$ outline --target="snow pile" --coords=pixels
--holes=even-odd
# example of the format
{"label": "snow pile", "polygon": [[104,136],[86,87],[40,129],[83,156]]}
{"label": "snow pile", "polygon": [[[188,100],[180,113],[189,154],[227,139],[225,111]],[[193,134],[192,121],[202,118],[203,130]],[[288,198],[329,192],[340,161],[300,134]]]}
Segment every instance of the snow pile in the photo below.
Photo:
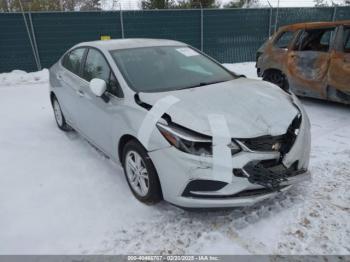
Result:
{"label": "snow pile", "polygon": [[37,72],[28,73],[24,71],[20,70],[13,70],[12,72],[8,73],[1,73],[0,76],[0,87],[12,86],[29,84],[42,83],[48,82],[49,78],[49,72],[46,68],[42,70]]}

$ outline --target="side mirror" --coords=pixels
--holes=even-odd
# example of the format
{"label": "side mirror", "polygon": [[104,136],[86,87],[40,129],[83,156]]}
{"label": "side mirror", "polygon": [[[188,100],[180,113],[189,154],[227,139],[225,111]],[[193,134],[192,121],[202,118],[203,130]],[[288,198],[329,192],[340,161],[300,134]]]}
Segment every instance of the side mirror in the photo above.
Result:
{"label": "side mirror", "polygon": [[91,80],[89,85],[92,92],[94,94],[99,97],[101,97],[105,92],[107,88],[106,82],[104,80],[96,78],[95,78]]}

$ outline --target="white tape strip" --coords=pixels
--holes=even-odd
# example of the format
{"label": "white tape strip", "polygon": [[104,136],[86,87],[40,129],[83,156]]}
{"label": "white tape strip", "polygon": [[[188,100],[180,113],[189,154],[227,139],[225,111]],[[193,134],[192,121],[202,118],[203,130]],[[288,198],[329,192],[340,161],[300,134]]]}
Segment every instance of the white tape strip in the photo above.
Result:
{"label": "white tape strip", "polygon": [[232,168],[232,161],[231,150],[228,146],[231,142],[231,137],[227,123],[226,119],[223,115],[215,114],[209,114],[208,118],[212,133],[213,157],[213,177],[215,180],[219,180],[227,183],[231,183],[233,178]]}
{"label": "white tape strip", "polygon": [[179,101],[179,99],[173,96],[167,96],[163,98],[162,98],[155,103],[151,109],[146,115],[146,116],[143,121],[138,132],[138,138],[140,142],[144,145],[147,150],[149,142],[152,133],[157,122],[161,117],[171,106]]}

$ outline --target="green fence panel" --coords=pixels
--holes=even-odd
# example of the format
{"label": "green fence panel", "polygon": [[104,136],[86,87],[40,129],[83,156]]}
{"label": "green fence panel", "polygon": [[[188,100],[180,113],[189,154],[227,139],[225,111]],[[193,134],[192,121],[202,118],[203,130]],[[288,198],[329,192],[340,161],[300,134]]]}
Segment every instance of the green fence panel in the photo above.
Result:
{"label": "green fence panel", "polygon": [[335,15],[336,20],[349,20],[350,18],[350,6],[348,7],[337,7],[336,12],[336,17]]}
{"label": "green fence panel", "polygon": [[[261,8],[263,9],[203,9],[203,43],[204,51],[221,62],[233,62],[254,61],[256,51],[274,29],[277,9]],[[90,12],[35,12],[31,14],[34,28],[34,33],[42,66],[48,68],[70,47],[80,42],[98,40],[101,35],[109,35],[114,39],[122,37],[120,11],[92,11]],[[199,49],[201,48],[201,9],[192,9],[190,10],[151,10],[123,11],[124,36],[128,38],[161,38],[178,40],[189,44]],[[35,60],[21,13],[0,13],[0,72],[6,72],[16,69],[31,71],[37,70]],[[278,20],[277,27],[298,22],[325,21],[350,19],[350,7],[337,7],[335,12],[333,7],[326,8],[279,8],[278,13]]]}
{"label": "green fence panel", "polygon": [[125,37],[130,38],[146,37],[148,38],[173,39],[187,43],[200,49],[200,23],[201,21],[200,10],[150,10],[148,11],[129,11],[123,12],[124,27]]}
{"label": "green fence panel", "polygon": [[204,51],[219,61],[229,63],[255,60],[255,52],[264,41],[268,38],[268,34],[270,11],[269,9],[232,9],[214,10],[206,9],[204,12]]}
{"label": "green fence panel", "polygon": [[59,12],[55,13],[36,13],[32,14],[34,29],[38,47],[40,60],[43,67],[49,67],[69,48],[80,42],[99,40],[101,35],[108,35],[114,38],[120,38],[121,34],[120,19],[119,12]]}
{"label": "green fence panel", "polygon": [[24,22],[23,15],[18,13],[16,14],[2,13],[4,14],[0,14],[0,72],[7,72],[11,71],[15,69],[20,69],[32,71],[38,70],[37,69],[34,56],[30,43]]}

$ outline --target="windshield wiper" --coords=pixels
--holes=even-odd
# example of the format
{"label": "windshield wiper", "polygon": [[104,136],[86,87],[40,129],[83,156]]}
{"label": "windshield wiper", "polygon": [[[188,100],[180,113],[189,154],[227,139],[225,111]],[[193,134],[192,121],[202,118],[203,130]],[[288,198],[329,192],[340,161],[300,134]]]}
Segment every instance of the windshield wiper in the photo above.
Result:
{"label": "windshield wiper", "polygon": [[199,84],[195,84],[195,85],[185,87],[177,89],[177,90],[188,89],[199,87],[209,85],[215,84],[223,82],[227,82],[229,80],[221,80],[221,81],[205,82],[200,82]]}

